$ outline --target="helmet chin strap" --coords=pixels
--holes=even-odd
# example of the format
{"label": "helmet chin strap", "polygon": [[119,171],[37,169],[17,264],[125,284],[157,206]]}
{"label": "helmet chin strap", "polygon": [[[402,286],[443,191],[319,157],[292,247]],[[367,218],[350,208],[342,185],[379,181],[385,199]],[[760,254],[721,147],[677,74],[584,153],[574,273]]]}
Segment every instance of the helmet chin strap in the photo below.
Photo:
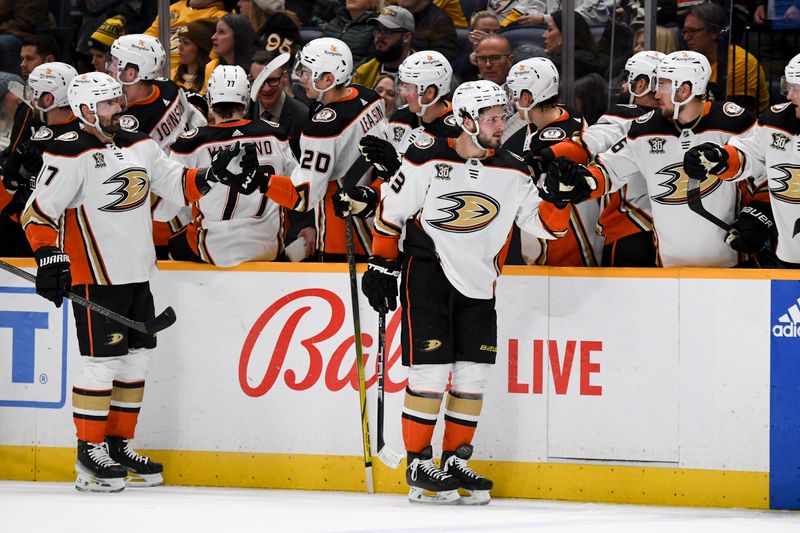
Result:
{"label": "helmet chin strap", "polygon": [[330,90],[335,86],[332,84],[328,87],[325,89],[319,89],[317,86],[317,81],[319,81],[319,78],[313,82],[313,87],[318,93],[317,97],[315,99],[317,102],[322,103],[322,99],[325,93],[326,92]]}

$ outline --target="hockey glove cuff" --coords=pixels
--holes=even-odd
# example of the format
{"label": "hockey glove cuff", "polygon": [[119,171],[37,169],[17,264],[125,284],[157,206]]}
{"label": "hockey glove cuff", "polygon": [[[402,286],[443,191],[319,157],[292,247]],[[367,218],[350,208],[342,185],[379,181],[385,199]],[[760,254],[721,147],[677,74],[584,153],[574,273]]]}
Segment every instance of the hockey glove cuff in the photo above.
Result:
{"label": "hockey glove cuff", "polygon": [[400,261],[388,261],[380,256],[372,255],[368,261],[368,267],[362,279],[362,290],[374,310],[380,313],[386,313],[397,308],[398,287],[396,282],[400,276]]}
{"label": "hockey glove cuff", "polygon": [[400,161],[397,153],[394,147],[390,142],[375,136],[367,135],[362,138],[359,143],[359,150],[367,162],[376,168],[378,177],[387,181],[396,173],[400,166]]}
{"label": "hockey glove cuff", "polygon": [[378,202],[378,195],[376,191],[370,187],[361,185],[353,188],[346,192],[341,188],[333,195],[333,204],[336,215],[341,218],[345,218],[349,215],[357,216],[362,219],[367,218],[373,215]]}
{"label": "hockey glove cuff", "polygon": [[777,235],[771,207],[769,203],[755,201],[743,208],[724,241],[736,251],[751,254],[756,253],[769,246],[770,240],[774,241]]}
{"label": "hockey glove cuff", "polygon": [[582,165],[573,162],[567,158],[559,157],[550,164],[544,177],[540,192],[541,198],[551,203],[561,210],[569,203],[577,204],[589,198],[591,194],[597,187],[596,181],[589,170]]}
{"label": "hockey glove cuff", "polygon": [[43,246],[36,250],[34,254],[37,264],[36,289],[37,294],[53,302],[58,307],[62,306],[63,299],[71,288],[70,260],[67,254],[57,247],[51,246]]}

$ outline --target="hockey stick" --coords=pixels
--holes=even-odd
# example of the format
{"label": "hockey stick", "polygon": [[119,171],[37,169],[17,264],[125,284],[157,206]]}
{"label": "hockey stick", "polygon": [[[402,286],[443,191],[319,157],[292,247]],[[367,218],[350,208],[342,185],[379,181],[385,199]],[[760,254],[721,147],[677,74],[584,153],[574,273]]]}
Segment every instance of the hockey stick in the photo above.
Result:
{"label": "hockey stick", "polygon": [[[147,334],[154,334],[165,329],[173,324],[176,320],[176,315],[172,307],[168,307],[159,315],[145,322],[140,322],[134,321],[94,302],[90,301],[71,291],[68,291],[65,297],[82,306],[104,316],[129,328]],[[36,284],[36,276],[5,262],[0,259],[0,268],[20,277],[32,283]]]}
{"label": "hockey stick", "polygon": [[403,455],[391,449],[385,445],[383,432],[384,428],[384,408],[385,352],[385,338],[386,334],[385,329],[386,313],[379,313],[378,334],[377,369],[378,380],[377,420],[378,428],[377,439],[378,457],[383,463],[391,468],[395,469],[399,467],[403,459]]}
{"label": "hockey stick", "polygon": [[700,187],[701,181],[690,178],[688,178],[687,191],[687,200],[690,209],[697,214],[725,231],[730,232],[732,228],[730,224],[723,221],[710,212],[703,206],[700,191]]}
{"label": "hockey stick", "polygon": [[[354,336],[356,351],[356,358],[362,432],[362,441],[364,458],[366,490],[370,494],[374,493],[374,487],[369,432],[364,369],[363,349],[361,337],[360,318],[358,299],[358,289],[356,273],[352,215],[348,214],[345,219],[345,227],[347,254],[354,328]],[[342,184],[345,191],[355,186],[359,178],[367,172],[371,166],[360,153],[342,179]]]}

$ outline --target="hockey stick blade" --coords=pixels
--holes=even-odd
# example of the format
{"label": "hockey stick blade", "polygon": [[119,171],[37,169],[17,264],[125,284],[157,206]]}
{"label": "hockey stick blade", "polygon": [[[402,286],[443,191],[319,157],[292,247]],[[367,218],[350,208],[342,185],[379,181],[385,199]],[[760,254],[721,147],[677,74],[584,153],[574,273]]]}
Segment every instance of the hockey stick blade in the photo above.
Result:
{"label": "hockey stick blade", "polygon": [[[163,330],[172,325],[176,320],[176,315],[174,311],[171,307],[166,308],[162,313],[152,319],[145,322],[140,322],[132,320],[94,302],[87,300],[83,297],[69,290],[65,297],[79,305],[104,316],[129,328],[147,334],[153,334]],[[36,276],[5,262],[0,260],[0,268],[8,272],[24,279],[34,284],[36,283]]]}
{"label": "hockey stick blade", "polygon": [[687,191],[687,199],[689,208],[698,215],[727,232],[731,230],[731,225],[723,221],[710,212],[703,206],[700,191],[700,180],[688,178]]}
{"label": "hockey stick blade", "polygon": [[401,464],[405,456],[402,454],[391,449],[386,446],[384,446],[378,450],[378,457],[383,464],[393,469],[397,469]]}

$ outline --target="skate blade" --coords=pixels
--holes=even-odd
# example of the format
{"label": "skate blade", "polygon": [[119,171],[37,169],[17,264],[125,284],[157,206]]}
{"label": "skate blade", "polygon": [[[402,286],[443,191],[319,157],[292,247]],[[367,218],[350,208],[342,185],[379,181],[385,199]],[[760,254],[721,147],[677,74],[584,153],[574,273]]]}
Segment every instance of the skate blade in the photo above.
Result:
{"label": "skate blade", "polygon": [[126,486],[123,478],[97,478],[96,476],[79,471],[75,483],[76,490],[83,492],[108,493],[117,493],[123,491]]}
{"label": "skate blade", "polygon": [[491,499],[490,494],[488,490],[480,491],[477,490],[473,491],[468,491],[464,490],[465,495],[460,498],[459,504],[464,505],[477,506],[486,505],[490,503]]}
{"label": "skate blade", "polygon": [[453,505],[458,504],[461,497],[460,496],[457,490],[436,492],[426,491],[417,487],[411,487],[409,493],[408,498],[411,503],[418,503],[440,505]]}
{"label": "skate blade", "polygon": [[125,486],[131,488],[141,488],[158,486],[163,484],[163,478],[161,473],[151,474],[139,474],[129,470],[128,475],[125,479]]}

